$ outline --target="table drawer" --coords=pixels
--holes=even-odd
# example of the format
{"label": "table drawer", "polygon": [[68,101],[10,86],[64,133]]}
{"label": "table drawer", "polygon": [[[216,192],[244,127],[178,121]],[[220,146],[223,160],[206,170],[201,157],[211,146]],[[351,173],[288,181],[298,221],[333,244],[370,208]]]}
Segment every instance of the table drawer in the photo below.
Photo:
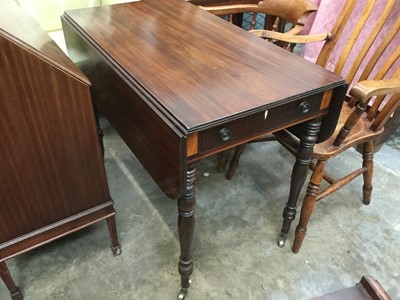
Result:
{"label": "table drawer", "polygon": [[289,124],[297,122],[320,114],[321,110],[321,105],[322,93],[307,98],[292,102],[272,108],[267,111],[262,111],[215,127],[199,132],[199,149],[201,153],[220,148],[236,144],[242,140],[258,136],[265,133],[272,132],[280,128],[285,127]]}

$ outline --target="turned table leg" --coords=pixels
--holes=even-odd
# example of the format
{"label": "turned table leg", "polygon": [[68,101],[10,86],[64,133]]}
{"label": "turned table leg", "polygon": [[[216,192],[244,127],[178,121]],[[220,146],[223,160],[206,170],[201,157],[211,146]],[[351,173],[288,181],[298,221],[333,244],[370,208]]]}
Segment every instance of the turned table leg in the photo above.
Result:
{"label": "turned table leg", "polygon": [[111,249],[114,256],[117,256],[121,254],[121,248],[118,239],[117,231],[116,226],[116,219],[114,214],[106,219],[107,224],[111,240]]}
{"label": "turned table leg", "polygon": [[196,169],[194,166],[188,166],[186,177],[186,194],[178,200],[178,227],[180,246],[181,253],[179,260],[178,267],[181,278],[181,290],[178,296],[178,300],[184,299],[187,294],[188,289],[190,285],[190,276],[193,272],[192,251],[192,243],[195,225],[195,218],[194,214],[195,208],[195,191]]}
{"label": "turned table leg", "polygon": [[10,293],[12,300],[22,300],[23,296],[20,290],[15,284],[14,280],[12,278],[6,265],[4,261],[0,263],[0,275],[5,284],[10,292]]}
{"label": "turned table leg", "polygon": [[278,244],[281,248],[284,246],[291,224],[295,217],[296,213],[297,200],[306,178],[307,174],[308,166],[311,160],[314,146],[317,140],[317,136],[321,125],[321,120],[315,119],[305,123],[304,125],[303,132],[300,137],[300,145],[296,155],[296,161],[292,171],[289,198],[284,209],[283,216],[284,219],[280,235],[278,239]]}

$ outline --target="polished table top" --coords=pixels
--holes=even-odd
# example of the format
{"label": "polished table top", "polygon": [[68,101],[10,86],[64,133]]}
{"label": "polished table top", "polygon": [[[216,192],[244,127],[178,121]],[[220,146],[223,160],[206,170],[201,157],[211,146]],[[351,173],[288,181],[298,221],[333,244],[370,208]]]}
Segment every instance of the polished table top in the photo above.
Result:
{"label": "polished table top", "polygon": [[[163,191],[171,198],[178,198],[185,193],[186,163],[204,157],[273,131],[320,116],[327,115],[330,110],[330,100],[321,102],[322,94],[342,85],[344,81],[332,73],[276,46],[266,42],[183,0],[160,1],[148,0],[137,2],[69,11],[63,15],[64,29],[70,56],[93,82],[92,92],[94,100]],[[149,110],[144,121],[139,122],[139,117],[144,119],[145,113],[133,118],[139,109],[130,101],[123,101],[115,84],[106,88],[110,81],[100,79],[118,73],[113,81],[123,81],[119,85],[127,84],[142,99],[136,103],[144,110]],[[214,128],[218,131],[229,125],[231,137],[228,141],[218,143],[214,140],[217,133],[205,132]],[[311,110],[304,113],[299,113],[297,101],[316,96],[310,100]],[[155,146],[161,140],[170,144],[162,148]],[[226,124],[236,120],[244,120],[241,124]],[[152,131],[150,127],[157,127],[158,135]],[[273,111],[273,107],[281,107],[280,111]],[[293,103],[291,109],[283,105]],[[146,139],[136,137],[145,135]],[[82,41],[78,41],[76,32]],[[256,121],[244,118],[256,118]]]}
{"label": "polished table top", "polygon": [[335,127],[345,91],[345,82],[339,77],[328,71],[259,38],[183,0],[144,0],[137,2],[65,12],[62,18],[64,32],[70,57],[83,71],[92,83],[91,93],[94,101],[155,181],[168,197],[178,199],[178,229],[181,252],[178,264],[182,290],[178,299],[183,299],[190,284],[190,276],[193,270],[191,247],[194,229],[196,161],[261,136],[287,128],[299,128],[300,144],[293,170],[288,203],[285,209],[281,237],[285,238],[296,212],[296,202],[305,178],[314,145],[318,138],[327,139]]}
{"label": "polished table top", "polygon": [[302,98],[307,95],[338,86],[338,77],[320,67],[232,26],[226,22],[183,1],[165,1],[147,0],[125,5],[114,5],[67,12],[79,28],[83,29],[97,47],[106,51],[111,61],[120,67],[126,78],[143,87],[149,92],[147,100],[157,105],[160,112],[172,120],[177,128],[185,134],[201,129],[210,127],[227,120],[266,109],[284,102]]}

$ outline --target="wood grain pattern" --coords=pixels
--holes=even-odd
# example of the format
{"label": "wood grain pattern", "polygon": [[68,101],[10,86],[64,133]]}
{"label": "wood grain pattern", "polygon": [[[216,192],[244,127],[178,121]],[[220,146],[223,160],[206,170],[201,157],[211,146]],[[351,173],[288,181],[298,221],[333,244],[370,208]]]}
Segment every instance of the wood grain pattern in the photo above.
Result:
{"label": "wood grain pattern", "polygon": [[[0,155],[4,158],[0,162],[1,175],[0,196],[2,207],[0,221],[0,243],[4,242],[82,211],[110,200],[96,134],[88,86],[84,86],[74,78],[66,76],[51,65],[2,37],[0,37],[2,71],[0,77],[0,88],[3,99],[0,103],[2,142],[0,148]],[[19,220],[17,226],[10,226],[15,220]],[[86,201],[75,200],[77,197]],[[18,199],[18,206],[14,204]]]}
{"label": "wood grain pattern", "polygon": [[47,33],[42,30],[37,22],[22,9],[18,8],[14,1],[8,0],[0,0],[1,7],[0,14],[0,30],[3,35],[13,39],[15,43],[24,47],[28,50],[33,52],[37,56],[49,61],[55,66],[74,77],[78,78],[84,83],[89,84],[89,81],[77,67],[54,42]]}
{"label": "wood grain pattern", "polygon": [[[15,285],[5,264],[5,260],[35,248],[101,220],[114,217],[115,213],[109,191],[97,134],[89,87],[89,81],[83,74],[29,16],[13,2],[8,1],[0,13],[0,132],[1,136],[0,151],[0,247],[1,277],[7,284],[13,299],[22,299],[22,295]],[[113,249],[119,248],[115,225],[111,222],[110,231]]]}
{"label": "wood grain pattern", "polygon": [[[148,91],[159,103],[165,115],[181,125],[183,130],[189,132],[212,126],[216,123],[260,110],[272,103],[289,101],[307,96],[305,92],[312,93],[328,86],[334,87],[338,81],[338,77],[292,54],[268,44],[254,36],[230,25],[217,17],[200,10],[192,4],[177,0],[160,2],[151,0],[122,5],[118,5],[66,12],[65,18],[73,19],[77,28],[83,28],[98,49],[107,49],[107,53],[117,65],[124,66],[124,71],[140,85],[145,86]],[[119,47],[113,47],[116,40]],[[251,49],[241,45],[251,45]],[[302,76],[292,76],[300,72]],[[284,63],[287,67],[281,68]]]}
{"label": "wood grain pattern", "polygon": [[149,97],[145,89],[135,85],[106,59],[107,53],[97,51],[87,43],[83,39],[70,25],[63,17],[62,21],[64,33],[71,57],[85,73],[92,82],[91,94],[96,105],[107,118],[122,138],[164,193],[174,200],[184,193],[184,177],[186,165],[186,139],[170,121],[160,113],[154,105],[142,100]]}
{"label": "wood grain pattern", "polygon": [[[231,147],[241,141],[246,140],[252,140],[258,136],[262,136],[264,135],[310,119],[327,114],[327,109],[323,110],[320,109],[320,104],[322,96],[321,94],[316,94],[311,97],[281,105],[258,113],[251,116],[226,123],[207,130],[201,131],[199,135],[201,151],[206,152],[211,149],[218,148],[222,149],[223,148]],[[231,134],[231,138],[227,141],[222,141],[217,132],[224,127],[229,130]],[[309,103],[309,111],[305,112],[306,113],[300,111],[300,105],[303,103]]]}
{"label": "wood grain pattern", "polygon": [[[268,46],[257,38],[184,1],[158,2],[146,1],[66,12],[62,18],[64,31],[70,56],[91,80],[94,100],[163,191],[171,198],[177,198],[184,194],[184,184],[186,145],[185,135],[214,127],[239,118],[245,118],[279,105],[292,102],[343,84],[340,78],[322,69],[272,45]],[[302,69],[306,75],[297,77],[288,72],[276,72],[286,59],[294,64],[292,71]],[[288,122],[295,122],[305,116],[293,116]],[[292,88],[283,87],[285,81],[293,82]],[[252,45],[252,50],[241,47],[243,43]],[[223,34],[229,34],[234,40],[226,39]],[[163,147],[155,146],[163,140]],[[199,153],[198,158],[203,157],[205,153]],[[216,148],[207,155],[220,150]],[[314,117],[321,112],[315,111]]]}
{"label": "wood grain pattern", "polygon": [[[331,101],[329,107],[321,109],[322,96],[326,90],[342,91],[345,84],[341,78],[288,52],[268,43],[182,0],[162,1],[148,0],[139,2],[66,12],[62,17],[63,27],[70,56],[89,78],[93,84],[91,91],[96,103],[162,190],[171,198],[178,198],[178,227],[181,251],[179,266],[181,285],[180,300],[186,295],[193,267],[192,258],[192,246],[194,227],[196,162],[209,155],[244,142],[263,134],[307,121],[300,143],[302,148],[299,152],[292,180],[291,204],[294,208],[305,177],[308,164],[321,122],[318,118],[323,118],[333,111],[330,127],[334,127],[337,117],[333,105],[342,103]],[[296,72],[302,76],[293,76]]]}

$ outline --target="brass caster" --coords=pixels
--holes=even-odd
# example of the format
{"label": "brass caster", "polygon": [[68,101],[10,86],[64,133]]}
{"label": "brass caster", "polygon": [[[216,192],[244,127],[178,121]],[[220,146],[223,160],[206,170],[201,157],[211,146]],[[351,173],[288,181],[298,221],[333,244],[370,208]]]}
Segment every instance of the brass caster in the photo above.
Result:
{"label": "brass caster", "polygon": [[122,251],[120,245],[113,247],[111,247],[111,248],[113,256],[115,257],[121,254]]}
{"label": "brass caster", "polygon": [[177,297],[177,300],[182,300],[186,298],[188,291],[188,289],[186,288],[181,288],[181,289]]}
{"label": "brass caster", "polygon": [[283,248],[285,244],[286,240],[286,236],[284,236],[281,234],[278,238],[277,243],[279,247]]}
{"label": "brass caster", "polygon": [[16,286],[15,290],[14,290],[10,293],[11,297],[12,300],[23,300],[23,296],[18,286],[17,288]]}

